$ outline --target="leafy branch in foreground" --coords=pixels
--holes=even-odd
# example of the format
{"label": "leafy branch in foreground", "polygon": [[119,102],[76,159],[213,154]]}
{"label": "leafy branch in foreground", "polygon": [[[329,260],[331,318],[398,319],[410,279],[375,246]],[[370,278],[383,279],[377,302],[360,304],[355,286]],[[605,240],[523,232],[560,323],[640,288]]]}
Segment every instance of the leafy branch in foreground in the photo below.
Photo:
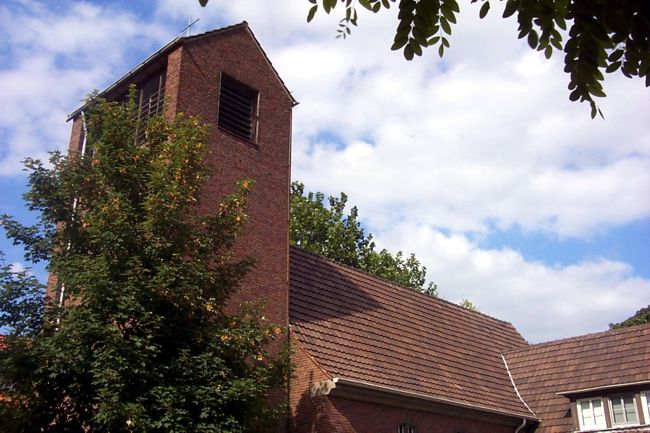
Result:
{"label": "leafy branch in foreground", "polygon": [[[564,70],[569,76],[569,99],[573,101],[588,102],[591,108],[591,118],[601,113],[594,98],[606,96],[602,86],[604,74],[619,71],[628,78],[636,77],[645,78],[646,87],[650,86],[650,3],[646,1],[630,0],[506,0],[502,18],[515,16],[519,25],[518,39],[526,39],[531,49],[543,52],[546,58],[550,58],[555,50],[564,52]],[[396,6],[398,10],[397,21],[392,50],[401,50],[406,59],[411,60],[416,56],[421,56],[426,48],[436,48],[441,58],[450,46],[450,38],[460,10],[458,0],[400,0]],[[341,2],[344,12],[337,31],[339,36],[344,38],[351,33],[351,28],[358,25],[357,1],[349,0],[308,0],[311,5],[306,19],[311,22],[320,8],[329,15]],[[395,4],[396,0],[358,0],[358,4],[363,8],[374,13],[385,11]],[[494,0],[480,0],[479,17],[484,18],[488,13]],[[204,5],[208,0],[200,0]]]}
{"label": "leafy branch in foreground", "polygon": [[281,413],[281,408],[268,405],[268,394],[287,378],[288,358],[269,352],[269,343],[282,333],[282,329],[265,321],[259,308],[250,305],[234,316],[224,313],[224,304],[251,264],[251,259],[235,260],[230,250],[246,220],[245,207],[252,181],[241,181],[235,193],[225,198],[211,214],[199,214],[196,205],[210,173],[205,161],[207,128],[196,119],[179,115],[172,123],[160,117],[150,120],[144,142],[135,139],[137,105],[132,100],[124,105],[94,100],[86,113],[88,147],[93,150],[86,155],[52,153],[49,166],[37,160],[27,160],[30,190],[25,196],[30,209],[37,211],[40,219],[37,227],[24,226],[6,214],[1,221],[8,236],[25,247],[28,260],[49,259],[49,269],[66,298],[66,307],[39,309],[36,302],[43,288],[24,274],[11,274],[7,267],[1,268],[2,325],[9,327],[0,361],[0,432],[170,432],[174,431],[233,432],[260,431]]}

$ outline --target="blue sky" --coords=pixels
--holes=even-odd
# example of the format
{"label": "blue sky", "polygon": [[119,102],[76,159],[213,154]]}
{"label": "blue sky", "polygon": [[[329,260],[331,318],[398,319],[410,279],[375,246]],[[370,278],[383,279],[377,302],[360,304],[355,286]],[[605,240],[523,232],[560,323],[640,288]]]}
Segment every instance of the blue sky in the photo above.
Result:
{"label": "blue sky", "polygon": [[[359,208],[364,225],[384,248],[416,253],[444,298],[457,302],[468,297],[484,312],[513,323],[528,340],[535,342],[604,330],[610,322],[623,320],[650,302],[650,91],[639,81],[611,75],[604,85],[609,97],[600,103],[606,119],[590,120],[587,106],[569,102],[560,55],[548,61],[516,39],[516,23],[501,19],[495,7],[486,20],[479,21],[477,5],[466,4],[451,39],[451,49],[442,61],[433,50],[410,63],[390,50],[394,15],[360,16],[360,27],[345,41],[334,39],[338,16],[318,15],[309,26],[304,20],[310,4],[305,0],[275,2],[211,0],[206,8],[200,8],[197,0],[163,0],[147,2],[49,2],[8,0],[0,3],[0,191],[0,210],[28,220],[20,200],[26,180],[18,162],[26,156],[46,158],[46,150],[65,149],[70,125],[64,121],[90,90],[107,86],[181,31],[189,19],[201,19],[193,28],[194,33],[246,20],[300,105],[294,110],[292,178],[305,182],[307,189],[336,194],[344,190]],[[17,266],[24,265],[20,252],[3,238],[0,247]]]}

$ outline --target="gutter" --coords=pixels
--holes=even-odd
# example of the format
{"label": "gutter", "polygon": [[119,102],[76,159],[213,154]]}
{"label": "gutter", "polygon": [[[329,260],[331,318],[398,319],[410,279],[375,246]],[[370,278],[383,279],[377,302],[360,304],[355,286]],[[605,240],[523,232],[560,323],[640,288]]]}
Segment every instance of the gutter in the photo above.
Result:
{"label": "gutter", "polygon": [[566,397],[575,394],[587,393],[588,392],[606,390],[626,387],[639,386],[650,385],[650,380],[645,380],[641,381],[631,382],[617,384],[607,385],[602,386],[571,390],[556,392],[556,394],[562,396]]}
{"label": "gutter", "polygon": [[442,404],[460,408],[473,410],[513,418],[522,418],[527,421],[538,422],[540,421],[531,410],[532,416],[524,416],[523,418],[521,413],[516,413],[505,410],[501,410],[484,406],[437,397],[427,394],[403,390],[391,387],[356,380],[337,377],[331,381],[333,386],[327,386],[328,390],[324,395],[329,395],[334,389],[346,386],[398,396],[417,399],[423,401]]}

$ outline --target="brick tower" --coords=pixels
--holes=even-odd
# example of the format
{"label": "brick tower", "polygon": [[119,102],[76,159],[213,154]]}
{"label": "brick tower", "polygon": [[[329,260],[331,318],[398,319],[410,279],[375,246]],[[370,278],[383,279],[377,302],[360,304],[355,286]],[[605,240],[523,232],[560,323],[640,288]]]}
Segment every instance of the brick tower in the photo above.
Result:
{"label": "brick tower", "polygon": [[[236,181],[253,178],[255,184],[249,197],[247,212],[249,220],[235,246],[236,257],[253,257],[256,265],[247,273],[240,290],[230,298],[230,309],[242,302],[262,299],[267,317],[272,323],[288,326],[288,295],[289,197],[291,130],[291,113],[295,102],[247,25],[243,23],[193,36],[179,37],[155,53],[100,94],[110,100],[120,99],[127,91],[129,85],[136,84],[139,94],[140,116],[144,118],[164,112],[170,118],[180,112],[198,116],[210,126],[208,163],[213,167],[213,175],[205,187],[200,207],[204,212],[214,212],[222,197],[235,191]],[[69,116],[73,121],[70,149],[85,152],[83,106]]]}

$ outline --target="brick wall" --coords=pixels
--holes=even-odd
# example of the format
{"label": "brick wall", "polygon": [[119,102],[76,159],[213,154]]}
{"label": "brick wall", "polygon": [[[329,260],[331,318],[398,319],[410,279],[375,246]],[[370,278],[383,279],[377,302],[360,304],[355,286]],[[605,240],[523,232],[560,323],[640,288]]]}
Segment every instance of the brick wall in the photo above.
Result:
{"label": "brick wall", "polygon": [[[241,288],[231,299],[231,312],[241,301],[262,300],[266,304],[265,315],[272,323],[288,325],[288,242],[291,123],[292,101],[256,43],[244,26],[212,37],[199,38],[188,42],[169,55],[167,69],[167,92],[170,109],[201,117],[202,121],[212,126],[209,141],[210,153],[207,161],[213,167],[213,175],[204,191],[200,206],[204,212],[214,212],[221,198],[234,191],[236,182],[245,179],[253,179],[255,184],[249,197],[247,212],[249,220],[235,248],[237,257],[252,256],[256,261],[255,267],[247,274]],[[249,143],[219,129],[217,123],[220,80],[221,71],[259,91],[259,116],[258,139],[256,144]]]}
{"label": "brick wall", "polygon": [[329,414],[332,408],[329,399],[325,396],[312,397],[309,392],[313,384],[332,379],[314,360],[301,345],[294,334],[290,334],[294,372],[289,386],[290,396],[289,402],[290,410],[290,433],[315,432],[332,432],[329,418]]}
{"label": "brick wall", "polygon": [[386,406],[378,404],[345,399],[336,397],[331,397],[330,421],[333,428],[330,432],[381,433],[398,433],[398,424],[406,422],[415,425],[418,433],[514,433],[514,427],[461,418],[435,414],[426,412]]}

